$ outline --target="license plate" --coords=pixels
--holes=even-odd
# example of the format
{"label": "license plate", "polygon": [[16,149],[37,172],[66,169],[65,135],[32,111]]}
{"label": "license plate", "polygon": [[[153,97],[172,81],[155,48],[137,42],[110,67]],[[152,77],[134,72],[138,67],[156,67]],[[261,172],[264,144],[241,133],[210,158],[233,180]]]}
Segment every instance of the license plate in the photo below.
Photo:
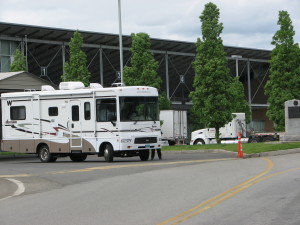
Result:
{"label": "license plate", "polygon": [[145,144],[145,148],[150,148],[150,145],[148,143],[146,146]]}

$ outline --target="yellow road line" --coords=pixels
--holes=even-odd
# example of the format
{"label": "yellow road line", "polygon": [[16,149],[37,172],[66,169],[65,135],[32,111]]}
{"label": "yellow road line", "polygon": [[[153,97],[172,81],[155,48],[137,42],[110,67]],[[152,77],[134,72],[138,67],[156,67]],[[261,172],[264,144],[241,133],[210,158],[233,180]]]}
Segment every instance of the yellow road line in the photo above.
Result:
{"label": "yellow road line", "polygon": [[178,215],[158,224],[159,225],[172,224],[177,224],[184,221],[209,209],[218,204],[235,195],[241,191],[253,185],[255,183],[251,184],[251,183],[270,172],[274,165],[272,161],[271,160],[266,158],[261,158],[267,162],[267,166],[265,170],[264,171],[234,187],[198,205],[182,213],[178,214]]}
{"label": "yellow road line", "polygon": [[66,174],[69,173],[89,172],[99,170],[105,170],[123,168],[129,168],[140,167],[153,166],[174,165],[183,164],[196,163],[211,162],[224,161],[228,160],[232,160],[235,158],[227,158],[223,159],[216,159],[200,160],[180,161],[170,162],[150,163],[129,164],[121,165],[113,165],[107,166],[93,167],[81,169],[73,170],[56,171],[50,172],[41,173],[33,174],[24,174],[4,175],[0,175],[0,178],[7,178],[24,177],[28,177],[46,175]]}

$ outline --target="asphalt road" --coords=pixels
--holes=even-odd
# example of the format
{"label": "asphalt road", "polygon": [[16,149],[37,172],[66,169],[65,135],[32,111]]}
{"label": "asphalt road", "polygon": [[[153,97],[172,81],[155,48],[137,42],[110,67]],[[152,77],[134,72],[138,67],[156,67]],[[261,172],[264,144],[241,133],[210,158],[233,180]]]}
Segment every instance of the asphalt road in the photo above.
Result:
{"label": "asphalt road", "polygon": [[84,163],[73,163],[67,158],[60,159],[55,163],[41,163],[36,158],[0,159],[0,225],[40,225],[65,224],[118,225],[135,224],[139,225],[164,224],[187,224],[262,225],[300,224],[300,154],[294,154],[263,158],[239,159],[223,153],[201,153],[189,152],[187,153],[164,153],[162,161],[158,160],[142,162],[137,158],[118,159],[113,163],[106,163],[102,158],[90,157]]}

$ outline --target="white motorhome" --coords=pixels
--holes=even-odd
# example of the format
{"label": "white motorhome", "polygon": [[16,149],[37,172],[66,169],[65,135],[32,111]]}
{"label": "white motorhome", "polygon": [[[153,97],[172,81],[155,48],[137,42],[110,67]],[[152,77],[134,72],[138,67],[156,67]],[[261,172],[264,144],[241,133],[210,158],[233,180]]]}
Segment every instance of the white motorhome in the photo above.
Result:
{"label": "white motorhome", "polygon": [[104,88],[99,84],[92,84],[87,88],[80,82],[61,82],[59,90],[55,90],[50,86],[43,86],[41,91],[6,93],[1,95],[2,117],[1,125],[2,129],[1,146],[2,151],[37,154],[42,162],[54,162],[59,157],[69,156],[72,161],[84,161],[90,155],[94,154],[104,157],[106,161],[111,162],[114,157],[124,157],[139,156],[142,161],[148,160],[150,149],[161,149],[161,134],[158,104],[158,93],[156,88],[143,86],[123,86]]}

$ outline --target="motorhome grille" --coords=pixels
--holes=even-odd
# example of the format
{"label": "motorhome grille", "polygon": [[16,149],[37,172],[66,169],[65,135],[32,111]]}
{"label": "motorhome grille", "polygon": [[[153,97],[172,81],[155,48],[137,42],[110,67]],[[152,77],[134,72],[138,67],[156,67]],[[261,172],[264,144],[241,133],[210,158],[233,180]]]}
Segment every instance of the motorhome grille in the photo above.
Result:
{"label": "motorhome grille", "polygon": [[134,143],[137,144],[153,143],[157,143],[157,138],[155,137],[144,137],[142,138],[135,138],[135,139]]}

